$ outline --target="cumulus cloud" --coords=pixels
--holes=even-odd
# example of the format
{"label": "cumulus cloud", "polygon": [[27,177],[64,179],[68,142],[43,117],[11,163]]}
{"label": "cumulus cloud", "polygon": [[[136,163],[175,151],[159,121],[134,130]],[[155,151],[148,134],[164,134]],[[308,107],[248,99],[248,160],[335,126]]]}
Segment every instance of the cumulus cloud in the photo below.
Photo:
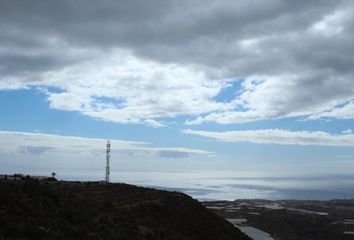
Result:
{"label": "cumulus cloud", "polygon": [[[69,82],[67,90],[60,92],[47,92],[51,108],[66,110],[75,110],[96,118],[123,123],[144,123],[156,127],[164,126],[161,122],[153,118],[170,117],[185,114],[197,114],[207,111],[226,108],[227,104],[218,103],[210,100],[225,83],[221,81],[214,82],[206,79],[204,73],[192,68],[181,66],[159,64],[151,61],[137,59],[127,53],[118,50],[115,52],[111,52],[112,56],[107,60],[108,56],[103,56],[81,66],[81,64],[66,68],[63,73],[59,71],[50,73],[44,78],[53,80],[58,87]],[[97,71],[97,66],[101,67]]]}
{"label": "cumulus cloud", "polygon": [[211,131],[200,131],[188,129],[182,131],[186,134],[194,135],[209,138],[214,139],[218,141],[229,142],[247,142],[259,144],[275,144],[298,145],[308,145],[331,146],[339,146],[354,147],[354,134],[350,133],[340,134],[331,134],[327,132],[315,131],[291,131],[279,129],[252,130],[238,131],[213,132]]}
{"label": "cumulus cloud", "polygon": [[[353,119],[354,88],[353,29],[354,4],[351,0],[291,1],[261,0],[256,3],[246,0],[231,2],[226,0],[216,1],[170,1],[156,0],[144,2],[134,0],[127,2],[109,0],[102,3],[82,0],[74,1],[34,1],[2,0],[0,6],[0,89],[16,89],[36,87],[47,89],[47,98],[51,108],[77,112],[99,119],[121,123],[138,123],[160,128],[167,124],[161,119],[189,115],[189,124],[199,124],[209,121],[225,124],[290,117],[305,117],[309,119],[328,118]],[[243,81],[234,99],[228,102],[216,100],[218,95],[234,81]]]}

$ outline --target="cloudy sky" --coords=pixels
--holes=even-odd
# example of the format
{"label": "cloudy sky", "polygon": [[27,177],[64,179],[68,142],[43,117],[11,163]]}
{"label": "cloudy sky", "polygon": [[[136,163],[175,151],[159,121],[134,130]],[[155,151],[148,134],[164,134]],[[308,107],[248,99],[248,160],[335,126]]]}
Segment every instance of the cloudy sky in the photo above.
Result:
{"label": "cloudy sky", "polygon": [[199,1],[177,0],[128,1],[46,0],[0,0],[0,168],[4,171],[33,171],[47,165],[54,169],[67,168],[102,168],[104,164],[104,139],[112,139],[112,164],[121,169],[147,170],[239,170],[281,175],[312,174],[347,174],[353,172],[354,159],[354,3],[350,0],[321,0],[305,1],[279,0]]}

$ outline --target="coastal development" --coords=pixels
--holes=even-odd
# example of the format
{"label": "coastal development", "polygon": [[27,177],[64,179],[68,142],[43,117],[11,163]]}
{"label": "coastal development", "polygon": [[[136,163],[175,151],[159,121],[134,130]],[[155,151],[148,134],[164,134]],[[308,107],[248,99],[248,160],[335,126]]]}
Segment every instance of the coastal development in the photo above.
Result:
{"label": "coastal development", "polygon": [[255,240],[276,240],[280,239],[309,240],[346,240],[353,239],[354,235],[354,200],[309,201],[302,200],[285,200],[277,201],[261,200],[243,200],[227,201],[205,202],[205,206],[211,211],[223,217],[250,237]]}

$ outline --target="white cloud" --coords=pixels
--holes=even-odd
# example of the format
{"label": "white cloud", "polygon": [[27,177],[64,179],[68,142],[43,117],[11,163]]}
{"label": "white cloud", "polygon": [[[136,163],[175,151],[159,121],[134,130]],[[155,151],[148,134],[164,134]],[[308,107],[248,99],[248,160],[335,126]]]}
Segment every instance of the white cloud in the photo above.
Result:
{"label": "white cloud", "polygon": [[[88,153],[93,154],[105,152],[105,146],[106,140],[104,139],[67,136],[40,133],[18,132],[0,131],[0,152],[10,154],[8,153],[17,154],[36,154],[38,155],[47,153],[72,155],[73,156],[84,153]],[[188,155],[191,154],[197,154],[208,155],[212,153],[210,152],[198,149],[194,149],[179,147],[172,148],[164,147],[154,147],[150,146],[146,143],[142,142],[127,141],[112,139],[111,142],[111,149],[118,152],[143,154],[158,156],[162,152],[174,152]]]}
{"label": "white cloud", "polygon": [[[70,179],[99,179],[104,177],[105,161],[106,157],[106,139],[66,136],[51,134],[20,132],[0,131],[0,166],[3,173],[19,172],[29,174],[47,174],[54,171],[62,178],[69,175]],[[212,157],[213,153],[204,150],[184,147],[155,147],[150,144],[141,142],[111,139],[111,167],[112,173],[116,176],[114,181],[124,181],[124,170],[133,171],[161,171],[174,170],[197,169]],[[133,176],[133,179],[139,178],[139,176]],[[130,180],[131,184],[135,182]]]}
{"label": "white cloud", "polygon": [[331,146],[341,146],[354,147],[354,134],[349,133],[345,134],[331,134],[326,132],[316,131],[290,131],[279,129],[252,130],[234,131],[217,132],[205,131],[199,131],[188,129],[182,131],[186,134],[194,135],[214,139],[219,141],[230,142],[247,142],[259,144],[276,144],[299,145],[308,145]]}
{"label": "white cloud", "polygon": [[154,128],[164,127],[167,125],[162,122],[157,121],[152,119],[146,119],[144,122],[148,125]]}
{"label": "white cloud", "polygon": [[[222,124],[240,123],[268,119],[276,119],[290,117],[301,117],[311,119],[317,119],[325,117],[339,119],[354,119],[354,110],[352,102],[346,103],[354,97],[354,85],[351,76],[340,76],[332,77],[325,76],[331,72],[318,74],[310,73],[300,73],[303,75],[297,75],[293,74],[289,75],[269,76],[252,76],[248,78],[243,82],[240,96],[232,103],[242,108],[242,111],[232,110],[213,112],[186,123],[189,124],[199,124],[212,121]],[[336,106],[345,104],[342,108]]]}
{"label": "white cloud", "polygon": [[324,16],[320,21],[316,22],[310,27],[310,31],[312,31],[317,34],[320,34],[324,36],[329,37],[337,35],[342,33],[343,29],[343,23],[348,17],[347,12],[346,14],[347,9],[342,9],[344,10],[336,11],[328,15]]}
{"label": "white cloud", "polygon": [[218,103],[212,99],[226,86],[227,80],[211,80],[206,77],[204,72],[193,66],[184,66],[172,64],[164,64],[144,59],[138,58],[123,50],[116,50],[106,55],[100,55],[94,60],[67,67],[59,71],[53,71],[43,74],[41,84],[45,86],[60,88],[59,92],[46,91],[51,108],[72,111],[78,111],[83,114],[104,120],[122,123],[143,123],[155,127],[161,127],[165,125],[157,118],[190,114],[194,115],[206,112],[231,108],[231,103]]}
{"label": "white cloud", "polygon": [[349,129],[342,131],[342,134],[352,134],[352,130],[350,129]]}
{"label": "white cloud", "polygon": [[354,119],[354,102],[352,101],[343,106],[337,107],[335,107],[331,109],[315,115],[311,116],[312,119],[324,118],[328,118],[347,119]]}

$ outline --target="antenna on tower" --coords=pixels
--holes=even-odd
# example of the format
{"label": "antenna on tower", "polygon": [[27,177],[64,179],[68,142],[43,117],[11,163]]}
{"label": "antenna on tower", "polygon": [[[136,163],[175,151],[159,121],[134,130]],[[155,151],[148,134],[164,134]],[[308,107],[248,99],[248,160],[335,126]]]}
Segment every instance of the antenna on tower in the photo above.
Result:
{"label": "antenna on tower", "polygon": [[111,143],[110,145],[110,140],[107,140],[106,149],[106,170],[105,179],[106,183],[109,183],[110,167],[110,149]]}

